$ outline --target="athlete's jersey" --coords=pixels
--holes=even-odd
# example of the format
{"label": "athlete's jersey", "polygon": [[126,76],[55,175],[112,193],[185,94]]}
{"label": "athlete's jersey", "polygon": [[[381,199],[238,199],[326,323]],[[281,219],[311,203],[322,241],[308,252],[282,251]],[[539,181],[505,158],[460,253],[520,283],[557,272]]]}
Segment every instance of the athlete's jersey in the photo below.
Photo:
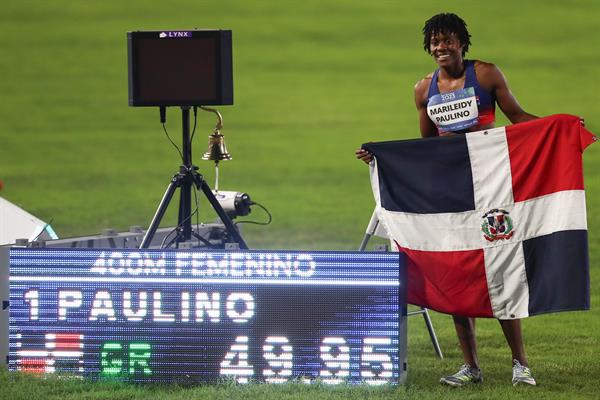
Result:
{"label": "athlete's jersey", "polygon": [[495,96],[479,86],[475,72],[473,60],[465,60],[465,79],[464,88],[452,92],[444,93],[439,93],[438,82],[439,67],[433,74],[428,94],[427,114],[438,128],[438,132],[464,132],[473,127],[489,124],[495,122]]}

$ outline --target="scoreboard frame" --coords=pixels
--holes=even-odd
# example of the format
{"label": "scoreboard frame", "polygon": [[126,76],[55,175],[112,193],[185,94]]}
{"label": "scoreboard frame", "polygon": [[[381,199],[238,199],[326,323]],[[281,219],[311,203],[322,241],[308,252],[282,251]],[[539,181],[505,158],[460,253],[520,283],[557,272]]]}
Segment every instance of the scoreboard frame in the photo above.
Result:
{"label": "scoreboard frame", "polygon": [[291,251],[260,250],[245,251],[19,248],[0,248],[0,264],[3,273],[2,300],[10,299],[10,307],[3,310],[2,342],[10,370],[40,373],[66,373],[92,379],[112,378],[140,382],[217,382],[223,379],[233,379],[239,383],[254,382],[283,383],[291,379],[303,382],[387,384],[404,383],[406,376],[406,276],[404,254],[387,252]]}

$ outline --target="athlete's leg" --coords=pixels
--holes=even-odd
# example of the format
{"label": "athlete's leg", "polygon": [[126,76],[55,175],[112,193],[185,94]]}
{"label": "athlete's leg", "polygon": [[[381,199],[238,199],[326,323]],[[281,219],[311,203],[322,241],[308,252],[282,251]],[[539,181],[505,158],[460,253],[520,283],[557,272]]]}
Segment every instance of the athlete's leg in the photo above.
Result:
{"label": "athlete's leg", "polygon": [[522,337],[521,324],[520,319],[516,319],[512,320],[499,320],[501,326],[505,337],[508,343],[512,353],[512,359],[519,361],[520,364],[526,367],[528,366],[528,364],[526,356]]}
{"label": "athlete's leg", "polygon": [[456,373],[441,378],[440,383],[451,386],[456,387],[464,386],[470,384],[483,382],[483,377],[478,365],[475,331],[475,320],[472,318],[453,316],[455,327],[464,359],[464,364]]}
{"label": "athlete's leg", "polygon": [[477,353],[477,348],[475,330],[475,319],[465,317],[453,316],[455,328],[463,355],[465,363],[472,367],[479,368]]}

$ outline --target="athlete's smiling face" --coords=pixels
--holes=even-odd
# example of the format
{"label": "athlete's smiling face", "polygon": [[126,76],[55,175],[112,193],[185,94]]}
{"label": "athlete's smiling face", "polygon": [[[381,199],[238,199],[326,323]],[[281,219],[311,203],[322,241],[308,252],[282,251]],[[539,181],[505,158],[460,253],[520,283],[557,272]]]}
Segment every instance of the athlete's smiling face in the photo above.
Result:
{"label": "athlete's smiling face", "polygon": [[437,33],[432,35],[430,40],[429,51],[440,67],[447,66],[463,62],[463,46],[455,33]]}

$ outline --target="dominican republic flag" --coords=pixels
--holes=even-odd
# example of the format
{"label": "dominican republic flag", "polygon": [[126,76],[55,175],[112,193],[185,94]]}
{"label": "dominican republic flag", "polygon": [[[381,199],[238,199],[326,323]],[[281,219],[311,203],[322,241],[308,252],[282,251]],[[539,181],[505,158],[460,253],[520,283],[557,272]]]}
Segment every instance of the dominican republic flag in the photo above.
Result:
{"label": "dominican republic flag", "polygon": [[388,235],[408,258],[408,302],[444,313],[473,317],[494,317],[500,319],[516,319],[549,312],[589,309],[590,300],[586,211],[581,152],[597,138],[582,126],[578,116],[556,115],[505,127],[442,137],[363,144],[375,157],[371,165],[371,182],[377,206],[377,215]]}

